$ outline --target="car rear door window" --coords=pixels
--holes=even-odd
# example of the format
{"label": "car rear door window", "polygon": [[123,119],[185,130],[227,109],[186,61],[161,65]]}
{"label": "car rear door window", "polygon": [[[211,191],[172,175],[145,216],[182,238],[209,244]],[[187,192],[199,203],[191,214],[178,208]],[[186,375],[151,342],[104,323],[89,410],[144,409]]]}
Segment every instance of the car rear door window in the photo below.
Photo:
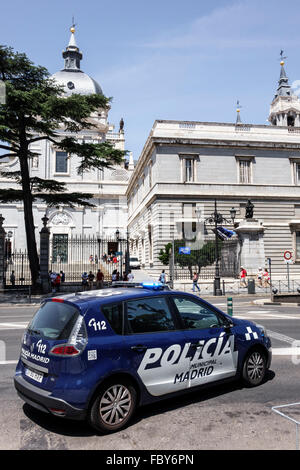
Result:
{"label": "car rear door window", "polygon": [[168,305],[167,299],[162,297],[153,297],[151,298],[147,298],[129,301],[127,301],[127,316],[129,333],[139,333],[162,332],[176,329],[172,315]]}
{"label": "car rear door window", "polygon": [[121,335],[123,331],[123,312],[122,305],[121,303],[119,304],[104,305],[101,307],[101,311],[104,316],[115,333]]}
{"label": "car rear door window", "polygon": [[223,326],[224,322],[220,316],[210,308],[200,302],[189,299],[183,296],[179,296],[177,297],[172,297],[176,306],[182,321],[184,329],[204,329]]}

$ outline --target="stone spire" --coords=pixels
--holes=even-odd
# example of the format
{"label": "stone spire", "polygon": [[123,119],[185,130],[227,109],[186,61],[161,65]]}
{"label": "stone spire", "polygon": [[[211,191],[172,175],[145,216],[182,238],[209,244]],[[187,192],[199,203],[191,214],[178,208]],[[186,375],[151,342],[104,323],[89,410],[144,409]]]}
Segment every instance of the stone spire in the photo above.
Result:
{"label": "stone spire", "polygon": [[284,66],[285,63],[282,59],[280,63],[281,67],[280,76],[278,83],[278,87],[275,95],[275,99],[278,96],[289,96],[292,94],[290,84],[289,86],[288,78],[285,71]]}
{"label": "stone spire", "polygon": [[75,36],[75,25],[73,24],[74,25],[70,28],[71,34],[70,38],[69,43],[62,55],[65,61],[65,64],[64,69],[66,71],[81,71],[80,68],[80,62],[82,58],[82,54],[77,46]]}
{"label": "stone spire", "polygon": [[237,103],[237,107],[236,112],[237,112],[236,121],[236,125],[241,124],[242,124],[241,118],[240,115],[240,104],[238,99]]}
{"label": "stone spire", "polygon": [[280,54],[281,58],[280,64],[281,68],[280,73],[280,77],[278,81],[278,85],[275,96],[271,104],[270,108],[270,112],[268,120],[273,125],[279,126],[296,127],[300,127],[300,101],[298,96],[293,93],[287,77],[286,72],[284,66],[285,64],[284,59],[287,57],[283,57],[283,50]]}

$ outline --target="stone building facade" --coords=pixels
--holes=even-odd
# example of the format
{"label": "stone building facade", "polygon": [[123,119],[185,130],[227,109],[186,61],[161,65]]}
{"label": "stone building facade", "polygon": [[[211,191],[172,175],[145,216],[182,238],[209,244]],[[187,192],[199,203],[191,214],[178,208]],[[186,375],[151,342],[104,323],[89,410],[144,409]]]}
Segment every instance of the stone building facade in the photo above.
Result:
{"label": "stone building facade", "polygon": [[[237,226],[245,218],[245,208],[248,198],[254,203],[254,216],[263,235],[263,244],[260,254],[260,264],[262,252],[265,260],[271,258],[274,275],[282,276],[286,270],[283,254],[287,249],[293,253],[293,263],[290,267],[291,274],[297,276],[300,271],[300,100],[291,91],[282,61],[278,88],[271,106],[269,118],[271,125],[252,125],[242,124],[238,109],[238,118],[236,124],[158,120],[153,125],[127,189],[128,209],[128,223],[132,252],[138,255],[145,268],[163,268],[158,259],[160,249],[173,239],[181,239],[185,231],[197,234],[203,221],[214,211],[214,201],[217,200],[218,211],[230,220],[230,208],[235,207]],[[206,225],[204,230],[208,239],[213,234]]]}

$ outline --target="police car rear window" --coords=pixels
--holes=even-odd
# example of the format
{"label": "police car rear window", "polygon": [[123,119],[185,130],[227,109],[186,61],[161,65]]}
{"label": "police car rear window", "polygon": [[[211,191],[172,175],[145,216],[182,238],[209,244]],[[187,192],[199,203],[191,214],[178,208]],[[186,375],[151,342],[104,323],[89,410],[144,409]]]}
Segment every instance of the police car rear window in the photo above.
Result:
{"label": "police car rear window", "polygon": [[154,297],[150,298],[127,301],[127,315],[129,330],[130,333],[143,333],[164,331],[175,330],[175,325],[166,299],[159,297]]}
{"label": "police car rear window", "polygon": [[68,339],[74,326],[79,314],[78,309],[71,305],[66,303],[52,302],[45,302],[36,313],[31,322],[28,328],[28,333],[44,337],[46,339],[61,340]]}

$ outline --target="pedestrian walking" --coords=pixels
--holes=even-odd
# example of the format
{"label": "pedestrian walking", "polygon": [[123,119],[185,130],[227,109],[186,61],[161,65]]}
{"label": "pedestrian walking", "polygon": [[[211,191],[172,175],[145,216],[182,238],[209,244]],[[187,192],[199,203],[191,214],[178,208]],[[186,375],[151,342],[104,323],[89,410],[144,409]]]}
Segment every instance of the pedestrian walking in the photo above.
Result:
{"label": "pedestrian walking", "polygon": [[270,284],[270,276],[267,268],[264,269],[263,278],[263,283],[264,287],[268,287]]}
{"label": "pedestrian walking", "polygon": [[59,273],[56,274],[55,283],[55,290],[56,292],[60,292],[61,282],[61,277]]}
{"label": "pedestrian walking", "polygon": [[113,280],[111,281],[117,281],[117,270],[114,270],[112,273],[111,279]]}
{"label": "pedestrian walking", "polygon": [[63,283],[65,282],[65,274],[62,270],[60,271],[61,283]]}
{"label": "pedestrian walking", "polygon": [[162,271],[159,277],[159,281],[163,284],[167,283],[166,282],[166,277],[165,270],[162,270]]}
{"label": "pedestrian walking", "polygon": [[242,266],[241,265],[240,276],[240,286],[243,287],[247,287],[247,273],[246,269]]}
{"label": "pedestrian walking", "polygon": [[50,272],[50,280],[52,292],[55,293],[56,291],[56,278],[57,274],[54,272]]}
{"label": "pedestrian walking", "polygon": [[15,271],[13,269],[12,272],[10,276],[10,281],[13,288],[15,285],[15,273],[14,275]]}
{"label": "pedestrian walking", "polygon": [[93,288],[93,284],[95,276],[92,272],[91,270],[88,275],[88,281],[89,289],[92,290]]}
{"label": "pedestrian walking", "polygon": [[87,291],[88,285],[88,276],[87,272],[84,272],[81,277],[82,277],[82,284],[84,292],[86,289]]}
{"label": "pedestrian walking", "polygon": [[193,291],[194,293],[197,287],[198,292],[200,292],[200,289],[198,283],[199,276],[198,273],[194,272],[193,277]]}
{"label": "pedestrian walking", "polygon": [[257,285],[261,287],[263,286],[263,271],[261,267],[259,267],[257,275]]}
{"label": "pedestrian walking", "polygon": [[104,279],[104,275],[100,269],[98,269],[96,276],[96,288],[99,289],[103,288]]}
{"label": "pedestrian walking", "polygon": [[132,282],[134,280],[134,276],[132,272],[131,271],[130,269],[127,276],[127,281]]}

